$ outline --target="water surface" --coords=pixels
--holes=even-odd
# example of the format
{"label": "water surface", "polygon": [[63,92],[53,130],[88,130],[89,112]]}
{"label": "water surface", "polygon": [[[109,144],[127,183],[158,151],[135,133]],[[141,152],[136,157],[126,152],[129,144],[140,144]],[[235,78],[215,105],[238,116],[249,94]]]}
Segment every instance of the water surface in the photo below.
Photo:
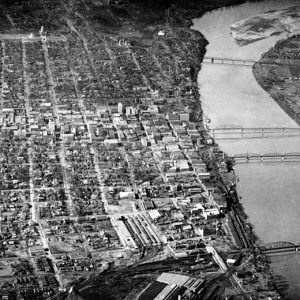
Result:
{"label": "water surface", "polygon": [[[236,166],[239,178],[238,189],[241,200],[250,221],[253,225],[261,243],[276,241],[300,242],[300,186],[299,182],[300,174],[300,163],[282,163],[266,164],[262,163],[252,164],[240,164]],[[211,119],[210,127],[233,124],[245,127],[299,127],[257,83],[253,75],[251,67],[210,64],[203,64],[202,70],[199,72],[198,81],[204,113]],[[239,47],[230,36],[230,25],[236,22],[262,12],[299,5],[299,1],[278,1],[266,1],[258,3],[249,3],[224,9],[217,10],[206,14],[201,18],[195,19],[193,28],[199,30],[210,43],[207,48],[207,56],[227,57],[258,60],[262,54],[275,44],[277,40],[287,38],[286,34],[271,37],[246,46]],[[285,138],[250,139],[232,141],[224,140],[218,140],[220,147],[231,156],[238,153],[300,152],[300,137],[287,137]],[[300,254],[271,263],[275,272],[286,277],[290,285],[289,294],[290,299],[300,299],[300,270],[295,267],[300,265]]]}

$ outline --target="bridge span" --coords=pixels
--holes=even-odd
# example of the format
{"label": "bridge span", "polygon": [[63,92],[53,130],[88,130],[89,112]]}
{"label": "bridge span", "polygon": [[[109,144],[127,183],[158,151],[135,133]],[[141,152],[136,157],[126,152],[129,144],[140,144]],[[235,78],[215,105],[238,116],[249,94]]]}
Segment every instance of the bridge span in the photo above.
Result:
{"label": "bridge span", "polygon": [[296,244],[288,242],[284,242],[280,241],[281,242],[276,242],[267,244],[261,247],[260,248],[263,253],[267,255],[279,255],[295,253],[296,254],[300,253],[300,244]]}
{"label": "bridge span", "polygon": [[208,64],[216,64],[227,65],[242,66],[251,67],[257,62],[262,65],[283,66],[298,66],[298,64],[297,63],[293,63],[289,60],[284,60],[283,58],[280,62],[276,60],[263,58],[262,60],[258,61],[257,61],[253,59],[245,59],[226,57],[205,56],[204,55],[203,62],[203,63]]}
{"label": "bridge span", "polygon": [[237,125],[221,125],[211,129],[213,137],[219,139],[239,139],[262,138],[275,137],[277,138],[281,137],[294,136],[300,136],[300,127],[244,127]]}
{"label": "bridge span", "polygon": [[300,163],[300,152],[292,152],[288,153],[267,153],[263,154],[249,153],[236,154],[232,156],[235,161],[236,165],[237,163],[258,162],[295,162],[299,161]]}
{"label": "bridge span", "polygon": [[223,64],[241,66],[247,66],[252,67],[256,62],[255,60],[247,59],[241,59],[226,57],[220,57],[204,56],[203,61],[203,63],[216,64]]}

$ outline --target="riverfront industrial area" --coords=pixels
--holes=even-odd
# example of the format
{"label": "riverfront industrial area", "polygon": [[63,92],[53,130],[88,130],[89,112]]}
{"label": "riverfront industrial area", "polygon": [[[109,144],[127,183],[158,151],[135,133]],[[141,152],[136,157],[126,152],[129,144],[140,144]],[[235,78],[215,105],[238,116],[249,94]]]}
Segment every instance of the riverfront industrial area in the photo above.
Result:
{"label": "riverfront industrial area", "polygon": [[258,247],[256,238],[240,203],[236,190],[236,175],[234,169],[234,159],[223,153],[215,142],[199,100],[197,78],[207,43],[201,34],[189,28],[190,18],[215,8],[241,1],[205,1],[200,4],[192,1],[187,5],[178,1],[164,11],[154,3],[152,11],[144,2],[133,1],[59,0],[10,1],[8,5],[0,4],[0,74],[1,78],[0,143],[1,174],[0,191],[0,299],[11,300],[72,299],[142,299],[280,299],[278,286],[268,267],[268,254],[283,250],[293,251],[299,247],[292,244],[275,244]]}

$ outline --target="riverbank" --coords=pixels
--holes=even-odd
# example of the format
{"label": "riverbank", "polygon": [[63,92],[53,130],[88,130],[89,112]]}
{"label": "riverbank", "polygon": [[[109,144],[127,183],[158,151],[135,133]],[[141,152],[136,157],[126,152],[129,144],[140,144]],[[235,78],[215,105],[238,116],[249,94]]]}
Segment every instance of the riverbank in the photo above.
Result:
{"label": "riverbank", "polygon": [[300,62],[300,36],[296,35],[285,40],[279,42],[271,49],[262,55],[261,59],[253,66],[253,73],[257,81],[262,88],[269,93],[276,102],[299,126],[300,124],[300,102],[298,84],[299,86],[300,70],[299,64]]}
{"label": "riverbank", "polygon": [[[245,127],[296,127],[296,125],[259,86],[253,76],[251,68],[247,69],[227,66],[209,65],[205,64],[199,76],[199,84],[204,112],[212,119],[212,128],[226,124],[238,124]],[[282,175],[274,176],[268,181],[268,166],[257,166],[265,171],[260,172],[260,181],[255,179],[257,167],[253,166],[248,166],[244,168],[239,187],[239,193],[244,197],[241,201],[249,217],[246,221],[252,223],[259,238],[260,245],[277,240],[292,240],[291,234],[286,236],[280,233],[285,231],[287,221],[288,209],[282,214],[273,207],[280,204],[283,196],[279,188],[290,185],[285,181],[279,179]],[[258,60],[262,53],[275,44],[277,36],[245,47],[238,47],[231,38],[226,38],[231,32],[220,29],[250,16],[254,16],[261,12],[268,11],[275,8],[267,4],[257,9],[247,5],[244,10],[240,7],[224,10],[224,18],[221,10],[208,15],[196,22],[194,27],[203,33],[211,43],[208,47],[207,56],[250,58]],[[247,140],[227,142],[220,141],[220,147],[228,153],[233,154],[250,152],[254,153],[290,151],[289,149],[296,149],[297,139],[290,142],[283,138],[270,141],[261,139],[249,142]],[[282,167],[277,167],[276,170],[280,175]],[[288,199],[294,199],[292,194]],[[221,20],[214,23],[214,19]],[[288,205],[294,207],[291,202]],[[277,9],[284,7],[284,2],[282,6]],[[285,166],[282,173],[285,173]],[[274,195],[277,191],[278,196]],[[294,234],[296,239],[299,237]],[[278,218],[278,222],[274,222]]]}

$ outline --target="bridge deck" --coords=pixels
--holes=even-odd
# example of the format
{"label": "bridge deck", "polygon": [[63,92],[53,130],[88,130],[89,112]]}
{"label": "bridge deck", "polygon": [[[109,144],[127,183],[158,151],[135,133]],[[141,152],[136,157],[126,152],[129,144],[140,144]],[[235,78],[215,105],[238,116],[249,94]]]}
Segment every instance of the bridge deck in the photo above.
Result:
{"label": "bridge deck", "polygon": [[300,162],[300,153],[270,153],[262,154],[248,153],[250,154],[244,153],[246,154],[237,154],[232,156],[235,161],[236,164],[245,163],[266,162],[266,163],[277,162],[282,162],[286,163],[291,162]]}
{"label": "bridge deck", "polygon": [[222,125],[211,129],[214,138],[223,139],[238,139],[261,138],[265,138],[269,137],[280,138],[290,136],[300,136],[300,127],[243,127],[236,125]]}
{"label": "bridge deck", "polygon": [[294,246],[290,246],[282,247],[271,249],[262,249],[262,252],[267,255],[285,254],[289,254],[293,253],[296,254],[300,254],[300,245],[296,245]]}
{"label": "bridge deck", "polygon": [[243,131],[243,132],[247,131],[260,132],[265,131],[270,132],[274,132],[291,131],[300,132],[300,127],[246,127],[236,126],[236,127],[229,125],[224,125],[216,127],[210,130],[215,131]]}
{"label": "bridge deck", "polygon": [[[232,65],[241,66],[253,66],[257,61],[250,59],[244,59],[225,57],[217,57],[205,56],[203,59],[203,63],[216,64]],[[276,66],[280,65],[289,66],[299,66],[299,63],[295,62],[294,63],[289,61],[275,61],[271,59],[267,60],[266,59],[259,61],[259,64],[266,65],[272,65]]]}
{"label": "bridge deck", "polygon": [[256,62],[255,60],[247,59],[241,59],[225,57],[217,57],[205,56],[203,60],[204,63],[217,64],[225,64],[236,65],[249,66],[253,66]]}
{"label": "bridge deck", "polygon": [[[26,42],[37,42],[41,41],[41,37],[39,36],[35,36],[28,34],[0,34],[0,40],[23,40]],[[48,41],[66,41],[66,37],[64,36],[52,36],[50,35],[46,37]]]}
{"label": "bridge deck", "polygon": [[268,153],[262,154],[248,153],[236,154],[232,157],[241,158],[245,158],[268,157],[300,157],[300,153],[296,152],[293,152],[289,153]]}

